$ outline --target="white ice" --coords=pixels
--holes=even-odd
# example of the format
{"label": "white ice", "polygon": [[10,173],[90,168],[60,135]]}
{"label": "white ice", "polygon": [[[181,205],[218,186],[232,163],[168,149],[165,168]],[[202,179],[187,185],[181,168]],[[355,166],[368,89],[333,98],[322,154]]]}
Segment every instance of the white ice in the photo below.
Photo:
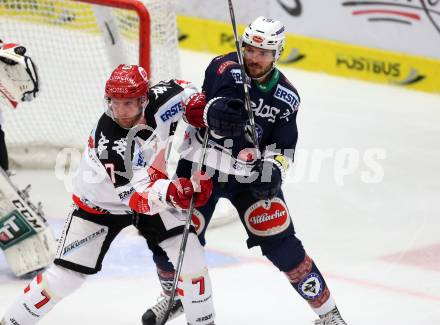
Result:
{"label": "white ice", "polygon": [[[302,103],[298,117],[299,135],[298,150],[294,170],[284,188],[297,233],[323,273],[342,314],[349,324],[426,325],[440,325],[440,96],[395,87],[339,78],[282,67],[283,71],[300,92]],[[311,324],[316,316],[294,290],[283,275],[262,257],[258,248],[247,250],[245,243],[246,236],[240,222],[209,230],[207,249],[217,314],[216,325]],[[125,230],[112,246],[105,260],[103,272],[92,277],[79,291],[63,300],[40,324],[140,324],[140,318],[146,307],[154,303],[160,291],[151,257],[142,239]],[[53,171],[19,170],[15,179],[20,184],[33,183],[33,198],[42,201],[51,224],[59,232],[69,207],[69,196],[62,182],[56,179]],[[28,281],[15,279],[0,256],[0,316]],[[212,56],[182,51],[181,59],[184,77],[201,85],[204,69]],[[169,324],[186,324],[182,316]],[[372,154],[373,164],[368,158]]]}

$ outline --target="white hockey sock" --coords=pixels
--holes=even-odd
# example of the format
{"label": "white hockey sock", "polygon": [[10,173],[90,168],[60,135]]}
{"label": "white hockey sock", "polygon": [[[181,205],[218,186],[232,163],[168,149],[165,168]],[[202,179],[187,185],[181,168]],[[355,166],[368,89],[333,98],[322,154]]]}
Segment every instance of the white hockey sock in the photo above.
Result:
{"label": "white hockey sock", "polygon": [[[181,299],[185,311],[185,315],[188,323],[192,325],[206,325],[212,323],[215,317],[212,295],[212,288],[203,249],[196,235],[191,233],[188,237],[188,240],[180,278],[179,277],[178,293]],[[178,259],[181,236],[178,236],[167,239],[159,245],[166,251],[171,261],[175,267]]]}
{"label": "white hockey sock", "polygon": [[319,307],[315,308],[316,307],[312,307],[312,310],[319,316],[327,314],[329,312],[335,308],[336,306],[335,302],[331,294],[330,295],[327,301]]}
{"label": "white hockey sock", "polygon": [[14,304],[9,307],[4,316],[5,325],[13,325],[17,324],[24,325],[30,325],[35,324],[45,315],[63,298],[79,288],[86,279],[85,275],[54,265],[44,272],[37,275],[24,289]]}
{"label": "white hockey sock", "polygon": [[210,278],[206,267],[201,273],[195,274],[188,274],[182,275],[179,279],[178,291],[185,311],[187,322],[192,325],[200,324],[201,325],[210,324],[213,322],[215,315],[212,299],[212,288]]}

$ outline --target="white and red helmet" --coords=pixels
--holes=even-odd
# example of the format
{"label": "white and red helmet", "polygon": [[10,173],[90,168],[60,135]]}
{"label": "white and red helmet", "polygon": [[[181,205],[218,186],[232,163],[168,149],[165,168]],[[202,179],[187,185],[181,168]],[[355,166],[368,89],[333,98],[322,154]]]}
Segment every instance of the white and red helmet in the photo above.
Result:
{"label": "white and red helmet", "polygon": [[241,40],[243,46],[243,43],[248,44],[255,47],[275,51],[275,63],[279,58],[284,49],[285,39],[285,26],[279,21],[261,16],[257,18],[246,27]]}
{"label": "white and red helmet", "polygon": [[131,99],[143,97],[147,97],[149,89],[149,80],[146,71],[142,67],[135,65],[130,65],[120,64],[112,73],[109,79],[107,80],[105,88],[105,96],[109,99]]}
{"label": "white and red helmet", "polygon": [[139,99],[139,105],[138,117],[144,116],[148,101],[149,83],[146,71],[142,67],[135,65],[130,65],[120,64],[112,73],[106,83],[105,88],[105,95],[107,108],[105,113],[118,123],[119,123],[115,117],[112,107],[112,100],[124,100]]}

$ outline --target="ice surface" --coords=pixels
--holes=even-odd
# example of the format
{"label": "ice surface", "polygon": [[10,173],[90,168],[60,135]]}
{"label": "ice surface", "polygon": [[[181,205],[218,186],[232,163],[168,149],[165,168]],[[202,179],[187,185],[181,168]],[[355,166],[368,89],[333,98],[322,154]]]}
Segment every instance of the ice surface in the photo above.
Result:
{"label": "ice surface", "polygon": [[[437,325],[440,321],[440,96],[390,86],[378,85],[281,67],[283,71],[300,92],[302,103],[298,117],[299,139],[295,166],[285,186],[285,194],[298,236],[302,239],[307,251],[323,272],[341,311],[349,324],[366,325]],[[207,249],[217,315],[216,325],[311,324],[315,316],[308,306],[296,293],[282,274],[262,257],[259,249],[247,250],[245,243],[246,236],[240,222],[209,231]],[[144,309],[155,302],[160,291],[151,257],[142,240],[129,230],[123,232],[110,249],[101,275],[93,276],[78,292],[62,301],[40,324],[139,324]],[[19,184],[33,183],[33,196],[43,202],[50,221],[56,231],[60,230],[69,207],[69,195],[52,171],[19,170],[16,179]],[[0,315],[28,281],[14,279],[0,256]],[[204,68],[213,56],[182,51],[183,77],[201,85]],[[365,183],[366,176],[373,174],[380,177],[377,183]],[[374,169],[367,156],[372,154],[378,168]],[[169,323],[186,324],[183,317]]]}

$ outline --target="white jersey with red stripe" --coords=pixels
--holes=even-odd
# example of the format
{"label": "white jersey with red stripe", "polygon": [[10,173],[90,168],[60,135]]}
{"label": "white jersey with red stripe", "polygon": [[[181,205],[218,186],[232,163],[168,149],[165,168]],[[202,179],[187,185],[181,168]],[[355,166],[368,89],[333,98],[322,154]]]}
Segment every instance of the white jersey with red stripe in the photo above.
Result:
{"label": "white jersey with red stripe", "polygon": [[[149,101],[145,113],[147,125],[139,125],[130,129],[125,129],[120,126],[108,115],[103,114],[91,133],[76,176],[73,181],[73,199],[75,203],[85,210],[94,213],[103,214],[107,213],[118,214],[132,213],[132,209],[142,213],[153,214],[161,211],[168,206],[166,202],[166,193],[169,182],[166,170],[166,163],[172,140],[178,122],[182,116],[186,99],[197,91],[196,87],[188,82],[177,80],[170,80],[161,82],[150,88],[148,97]],[[141,200],[142,208],[133,203],[135,197],[141,195],[148,200]]]}

